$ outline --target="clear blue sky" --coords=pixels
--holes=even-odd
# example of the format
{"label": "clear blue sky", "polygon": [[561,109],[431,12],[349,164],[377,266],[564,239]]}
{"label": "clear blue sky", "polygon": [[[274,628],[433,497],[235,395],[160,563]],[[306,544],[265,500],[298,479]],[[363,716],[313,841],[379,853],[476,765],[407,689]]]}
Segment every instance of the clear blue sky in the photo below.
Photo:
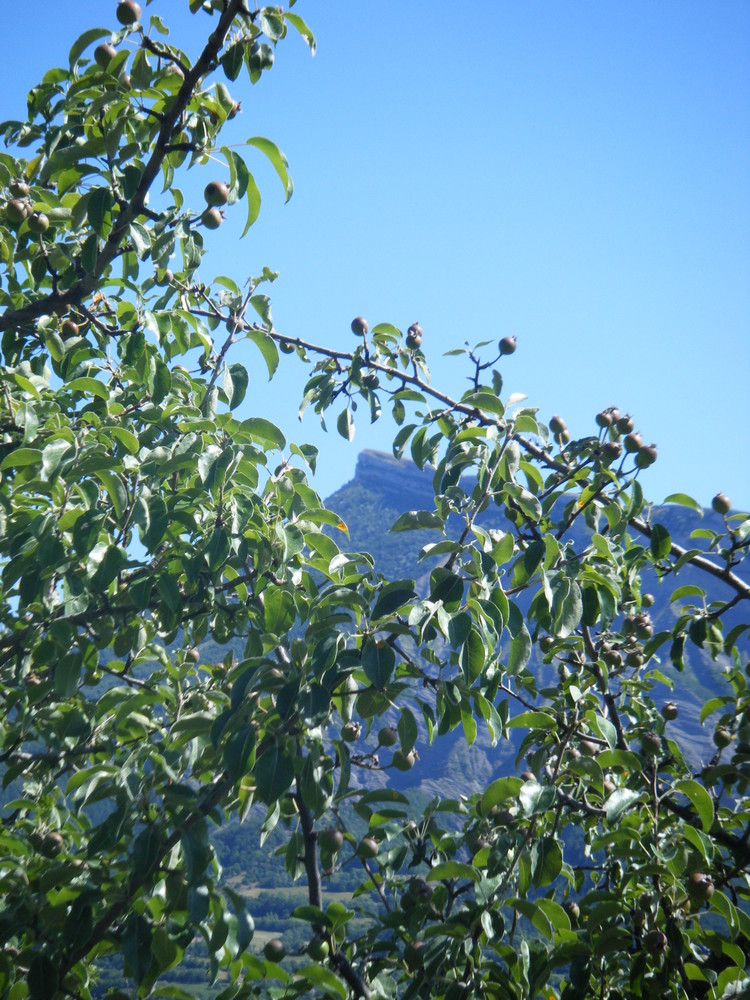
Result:
{"label": "clear blue sky", "polygon": [[[277,179],[251,149],[247,156],[263,193],[262,216],[241,244],[241,208],[209,240],[205,276],[226,272],[241,280],[266,264],[282,273],[272,290],[277,329],[341,348],[355,344],[348,325],[355,314],[405,327],[419,319],[435,382],[454,395],[466,388],[461,363],[440,355],[463,342],[517,334],[519,351],[504,364],[505,392],[524,391],[546,419],[558,411],[576,436],[592,432],[594,413],[612,403],[632,413],[645,439],[659,444],[659,461],[642,479],[647,496],[656,501],[680,489],[706,503],[720,489],[746,510],[750,502],[750,435],[748,431],[750,333],[750,4],[734,0],[717,3],[682,0],[566,3],[484,0],[468,6],[419,0],[373,4],[302,0],[295,7],[318,35],[318,53],[313,60],[296,34],[279,44],[274,70],[253,89],[243,79],[230,87],[244,103],[232,137],[265,133],[288,155],[296,192],[286,207]],[[31,0],[6,3],[2,10],[0,118],[22,116],[26,91],[49,65],[64,63],[76,34],[95,24],[115,27],[114,2]],[[324,496],[352,476],[358,449],[390,447],[393,429],[386,419],[372,429],[359,420],[353,445],[320,433],[314,414],[295,421],[303,375],[294,359],[284,358],[278,378],[267,388],[262,366],[249,347],[245,356],[253,371],[249,405],[279,423],[295,441],[313,440],[322,450],[317,488]],[[187,0],[155,0],[148,8],[173,26],[173,39],[194,54],[209,17],[187,14]],[[186,184],[195,198],[218,165]]]}

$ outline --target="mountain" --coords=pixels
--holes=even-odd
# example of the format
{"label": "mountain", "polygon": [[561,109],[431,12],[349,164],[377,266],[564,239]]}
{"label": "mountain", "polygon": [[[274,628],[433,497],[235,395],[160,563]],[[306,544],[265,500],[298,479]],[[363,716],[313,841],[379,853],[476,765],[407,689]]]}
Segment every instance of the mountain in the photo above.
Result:
{"label": "mountain", "polygon": [[[389,528],[405,510],[434,509],[432,470],[423,471],[406,459],[398,460],[389,454],[365,449],[359,456],[354,477],[326,500],[329,507],[342,517],[349,529],[349,549],[371,553],[377,569],[391,579],[416,578],[418,592],[426,592],[431,564],[417,561],[422,547],[440,536],[427,530],[389,534]],[[668,642],[659,651],[659,671],[674,687],[658,682],[654,689],[655,702],[675,700],[679,707],[679,718],[670,725],[670,731],[696,765],[711,758],[715,749],[712,742],[713,718],[703,727],[699,714],[708,700],[725,691],[722,669],[728,662],[725,657],[712,660],[708,652],[693,645],[686,646],[683,671],[679,671],[670,663]],[[468,747],[460,729],[427,749],[425,739],[419,748],[421,757],[419,767],[395,780],[399,787],[411,786],[415,778],[425,792],[453,795],[475,791],[492,776],[515,770],[515,749],[512,743],[499,743],[494,749],[486,732],[480,727],[475,745]],[[734,594],[726,585],[688,564],[676,575],[660,580],[652,572],[644,587],[654,593],[656,603],[650,610],[655,632],[671,630],[680,612],[678,604],[670,605],[670,597],[676,586],[693,585],[707,590],[709,600],[730,599]],[[650,508],[650,522],[662,524],[676,543],[688,548],[707,547],[705,541],[691,539],[691,532],[723,528],[723,518],[708,509],[701,514],[684,506],[672,504]],[[476,521],[484,528],[507,526],[499,509],[488,508]],[[549,667],[543,664],[535,647],[530,664],[541,685],[550,684]],[[740,621],[730,612],[724,617],[727,630]],[[586,529],[581,525],[579,541],[585,541]]]}

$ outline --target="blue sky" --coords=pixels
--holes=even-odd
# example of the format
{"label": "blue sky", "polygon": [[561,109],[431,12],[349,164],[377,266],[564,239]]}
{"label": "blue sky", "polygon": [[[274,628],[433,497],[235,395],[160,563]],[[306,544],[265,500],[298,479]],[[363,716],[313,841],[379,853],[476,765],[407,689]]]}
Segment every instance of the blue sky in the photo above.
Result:
{"label": "blue sky", "polygon": [[[435,383],[454,396],[465,390],[468,371],[444,350],[516,333],[519,351],[502,366],[506,393],[523,391],[545,419],[560,412],[574,435],[591,434],[595,412],[613,403],[633,414],[645,439],[659,444],[659,461],[642,479],[647,497],[657,501],[674,491],[689,492],[705,503],[720,489],[746,510],[750,501],[750,451],[747,428],[750,327],[750,6],[740,2],[534,2],[482,0],[468,7],[419,0],[373,4],[302,0],[295,7],[316,33],[319,51],[313,60],[297,35],[279,43],[275,67],[254,89],[242,79],[230,87],[244,103],[229,141],[260,134],[275,140],[288,156],[296,193],[285,207],[277,178],[251,149],[246,156],[264,195],[261,217],[241,244],[244,210],[236,208],[225,225],[207,237],[206,277],[225,272],[240,280],[268,265],[281,273],[272,290],[276,327],[284,333],[346,349],[355,344],[348,323],[357,313],[404,328],[419,319]],[[69,46],[81,31],[96,24],[115,27],[114,2],[59,2],[28,0],[23,4],[3,4],[1,49],[5,72],[0,118],[21,117],[28,89],[51,64],[65,64]],[[322,436],[314,414],[295,419],[305,372],[287,357],[270,387],[254,348],[240,348],[252,372],[248,407],[278,422],[292,440],[313,442],[322,450],[316,488],[325,496],[352,476],[358,450],[366,446],[388,450],[395,430],[387,419],[371,428],[362,417],[351,446],[333,432]],[[148,7],[173,27],[173,40],[195,54],[209,17],[187,14],[187,0],[157,0]],[[184,184],[195,205],[208,178],[224,176],[217,163]]]}

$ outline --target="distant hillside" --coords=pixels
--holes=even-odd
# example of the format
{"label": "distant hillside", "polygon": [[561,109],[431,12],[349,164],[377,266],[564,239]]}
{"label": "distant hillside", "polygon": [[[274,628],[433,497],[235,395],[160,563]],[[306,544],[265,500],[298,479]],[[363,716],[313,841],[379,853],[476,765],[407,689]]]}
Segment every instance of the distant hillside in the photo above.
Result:
{"label": "distant hillside", "polygon": [[[420,549],[438,535],[427,531],[388,533],[393,522],[406,510],[433,509],[432,470],[421,471],[410,460],[397,460],[390,454],[367,450],[359,454],[354,478],[329,497],[326,503],[347,522],[350,550],[370,552],[380,572],[392,578],[417,578],[419,590],[425,588],[431,565],[417,562]],[[424,790],[449,795],[475,790],[491,775],[514,770],[514,747],[508,744],[492,747],[480,728],[476,744],[468,749],[460,729],[455,732],[454,739],[444,739],[427,751],[423,745],[419,767],[395,780],[402,787],[416,780]],[[668,644],[662,647],[661,671],[676,685],[672,691],[662,684],[655,691],[656,700],[672,698],[680,704],[679,719],[671,724],[671,730],[695,761],[713,755],[711,720],[704,729],[698,717],[705,701],[724,690],[722,669],[727,660],[712,661],[707,653],[691,645],[685,651],[685,670],[679,674],[670,664]],[[650,611],[656,631],[671,629],[678,614],[678,606],[669,604],[674,588],[688,583],[703,587],[713,599],[731,598],[732,592],[725,585],[688,565],[676,575],[660,582],[655,576],[647,585],[657,599]],[[674,541],[685,547],[706,548],[706,542],[689,538],[694,529],[723,528],[723,520],[711,510],[705,510],[702,519],[698,512],[675,504],[652,508],[651,520],[665,525]],[[483,527],[505,527],[501,511],[489,509],[477,520]],[[542,665],[535,649],[530,665],[544,683],[550,683],[549,668]],[[726,629],[736,624],[730,613],[726,617]]]}

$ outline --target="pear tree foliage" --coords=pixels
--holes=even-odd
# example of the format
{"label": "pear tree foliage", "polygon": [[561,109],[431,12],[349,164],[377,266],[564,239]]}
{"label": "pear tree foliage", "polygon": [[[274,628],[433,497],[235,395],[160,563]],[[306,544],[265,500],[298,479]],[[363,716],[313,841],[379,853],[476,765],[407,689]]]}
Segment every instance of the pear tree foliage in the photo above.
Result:
{"label": "pear tree foliage", "polygon": [[[726,997],[749,987],[750,703],[743,648],[749,623],[746,557],[750,520],[717,494],[722,530],[704,529],[688,551],[676,544],[645,503],[640,473],[658,457],[626,414],[600,412],[589,436],[573,441],[563,421],[503,395],[501,371],[516,348],[515,338],[456,349],[471,375],[470,389],[458,396],[431,385],[420,328],[355,320],[350,352],[275,330],[268,291],[274,272],[208,278],[211,236],[231,212],[251,227],[261,208],[253,161],[268,158],[288,199],[293,191],[286,158],[270,138],[251,136],[243,147],[222,145],[222,131],[273,65],[275,48],[294,33],[315,49],[313,33],[294,7],[256,7],[241,0],[188,0],[180,16],[203,24],[203,48],[190,54],[176,47],[158,8],[113,0],[109,27],[88,30],[28,95],[27,119],[3,123],[0,159],[0,757],[0,998],[95,996],[98,963],[117,960],[127,996],[186,996],[166,982],[189,948],[203,947],[220,996],[510,998]],[[426,532],[420,560],[429,583],[380,577],[369,554],[349,551],[345,525],[308,484],[316,449],[291,442],[245,398],[250,376],[236,354],[240,343],[278,380],[287,364],[307,365],[303,404],[351,439],[357,415],[394,421],[393,452],[433,471],[434,507],[401,513],[392,532]],[[304,954],[254,946],[253,903],[222,880],[211,831],[256,809],[264,816],[262,836],[284,833],[277,861],[308,890],[295,915],[310,932]],[[426,767],[425,747],[458,730],[470,746],[482,728],[494,744],[520,737],[519,769],[459,798],[416,802],[366,774]],[[698,769],[670,732],[677,706],[654,701],[664,662],[679,668],[697,646],[723,666],[723,687],[702,713],[714,732],[715,754]],[[655,633],[643,581],[654,570],[672,593],[672,627]],[[326,879],[341,865],[357,865],[362,882],[348,904],[325,901]],[[186,170],[205,177],[205,204],[190,208],[179,187]],[[209,640],[229,650],[222,662],[205,662],[200,648]],[[687,564],[705,576],[705,587],[679,583]]]}

